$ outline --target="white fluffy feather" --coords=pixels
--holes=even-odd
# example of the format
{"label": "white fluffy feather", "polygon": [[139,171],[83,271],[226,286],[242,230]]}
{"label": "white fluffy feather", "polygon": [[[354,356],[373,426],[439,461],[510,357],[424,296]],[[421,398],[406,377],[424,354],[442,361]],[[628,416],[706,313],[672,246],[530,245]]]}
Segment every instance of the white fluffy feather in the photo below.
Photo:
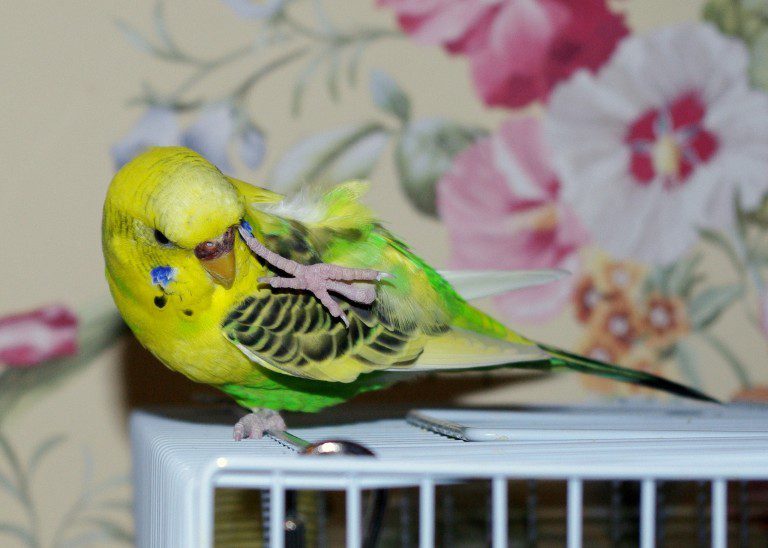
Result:
{"label": "white fluffy feather", "polygon": [[252,204],[252,207],[268,214],[282,217],[298,221],[304,223],[312,224],[317,223],[324,219],[327,213],[327,205],[323,203],[321,194],[317,192],[306,189],[302,189],[294,195],[290,196],[279,202],[262,204],[264,203]]}

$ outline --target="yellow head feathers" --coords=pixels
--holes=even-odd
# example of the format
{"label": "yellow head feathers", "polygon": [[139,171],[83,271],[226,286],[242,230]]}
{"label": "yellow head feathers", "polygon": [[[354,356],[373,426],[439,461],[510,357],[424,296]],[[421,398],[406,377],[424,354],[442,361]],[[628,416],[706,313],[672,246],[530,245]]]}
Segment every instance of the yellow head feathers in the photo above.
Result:
{"label": "yellow head feathers", "polygon": [[181,247],[191,249],[201,242],[215,238],[240,221],[244,212],[244,206],[236,189],[218,169],[204,158],[191,150],[181,147],[155,147],[141,154],[123,167],[115,176],[108,191],[105,207],[105,217],[113,213],[135,219],[154,229],[160,230],[170,241]]}

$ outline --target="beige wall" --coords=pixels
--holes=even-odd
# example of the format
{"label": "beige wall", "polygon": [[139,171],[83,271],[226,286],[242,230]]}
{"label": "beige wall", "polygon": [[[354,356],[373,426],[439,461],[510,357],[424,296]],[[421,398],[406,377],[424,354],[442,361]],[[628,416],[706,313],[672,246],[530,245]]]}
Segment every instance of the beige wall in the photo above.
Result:
{"label": "beige wall", "polygon": [[[121,18],[142,29],[150,29],[153,2],[81,1],[0,3],[0,190],[0,250],[0,314],[58,300],[75,307],[108,291],[102,273],[99,229],[102,198],[114,170],[108,148],[129,130],[142,109],[125,106],[145,79],[162,89],[171,89],[180,79],[178,67],[155,60],[129,46],[114,25]],[[83,446],[92,454],[97,478],[128,472],[130,466],[126,433],[125,397],[143,389],[126,388],[122,349],[112,349],[85,371],[45,395],[6,425],[6,434],[22,456],[28,456],[43,438],[64,432],[69,439],[55,460],[49,461],[35,485],[41,516],[53,523],[61,517],[62,501],[74,500],[81,481]],[[418,116],[450,114],[454,119],[494,128],[508,113],[484,109],[474,96],[464,60],[447,56],[437,47],[417,48],[401,39],[373,47],[365,57],[362,74],[374,66],[388,71],[410,92]],[[251,98],[249,107],[269,134],[267,166],[298,137],[372,114],[366,82],[356,88],[342,87],[343,102],[330,103],[320,79],[307,93],[304,116],[291,119],[285,86],[298,72],[292,68],[269,80]],[[170,26],[185,47],[206,57],[237,45],[257,27],[240,19],[217,1],[167,1]],[[377,169],[369,201],[421,255],[439,266],[446,263],[448,253],[444,226],[415,213],[402,195],[389,160]],[[467,398],[472,402],[577,401],[589,396],[572,375],[508,387],[491,388]],[[703,2],[691,0],[627,0],[614,3],[627,10],[632,27],[640,30],[697,16]],[[163,382],[169,401],[190,390],[186,380],[153,371],[144,381],[143,366],[158,368],[147,355],[134,350],[127,354],[135,359],[128,376],[133,383]],[[339,20],[364,21],[373,25],[393,25],[390,11],[372,8],[372,2],[326,2],[340,13]],[[726,317],[720,333],[732,338],[745,358],[765,351],[765,344],[744,333],[735,317]],[[547,326],[528,329],[534,336],[573,345],[576,333],[569,316]],[[243,66],[210,79],[204,88],[210,95],[229,87]],[[704,372],[712,384],[736,384],[723,369]],[[20,518],[0,494],[0,520]],[[267,169],[255,173],[239,172],[242,177],[258,182]],[[724,268],[711,256],[706,265],[714,274]],[[144,395],[133,398],[163,400],[166,394]],[[405,390],[413,398],[417,391]]]}

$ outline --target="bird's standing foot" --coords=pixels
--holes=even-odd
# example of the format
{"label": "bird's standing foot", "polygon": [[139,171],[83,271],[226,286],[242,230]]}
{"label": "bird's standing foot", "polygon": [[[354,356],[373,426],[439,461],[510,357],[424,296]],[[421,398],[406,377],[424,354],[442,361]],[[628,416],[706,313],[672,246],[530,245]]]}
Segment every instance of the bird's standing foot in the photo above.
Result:
{"label": "bird's standing foot", "polygon": [[285,288],[311,291],[329,311],[333,317],[338,317],[349,327],[348,319],[337,302],[330,296],[329,291],[333,291],[346,297],[351,301],[362,304],[370,304],[376,299],[376,288],[370,285],[354,285],[350,282],[359,281],[373,282],[392,277],[390,274],[376,270],[352,268],[323,263],[304,265],[283,257],[268,249],[245,228],[241,226],[238,230],[249,248],[256,254],[272,265],[295,277],[287,278],[276,276],[259,278],[260,282],[269,284],[272,288]]}
{"label": "bird's standing foot", "polygon": [[257,409],[243,417],[235,424],[233,432],[233,438],[237,441],[244,439],[260,439],[267,430],[280,431],[285,431],[286,427],[285,423],[279,413],[270,409]]}

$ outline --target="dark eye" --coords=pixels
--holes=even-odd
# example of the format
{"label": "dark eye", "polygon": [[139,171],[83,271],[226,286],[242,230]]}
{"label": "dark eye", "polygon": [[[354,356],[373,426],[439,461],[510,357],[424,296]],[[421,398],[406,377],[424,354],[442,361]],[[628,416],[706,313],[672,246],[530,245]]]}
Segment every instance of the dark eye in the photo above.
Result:
{"label": "dark eye", "polygon": [[170,245],[170,241],[160,230],[156,229],[154,231],[154,236],[157,242],[162,245],[167,246],[165,245]]}

